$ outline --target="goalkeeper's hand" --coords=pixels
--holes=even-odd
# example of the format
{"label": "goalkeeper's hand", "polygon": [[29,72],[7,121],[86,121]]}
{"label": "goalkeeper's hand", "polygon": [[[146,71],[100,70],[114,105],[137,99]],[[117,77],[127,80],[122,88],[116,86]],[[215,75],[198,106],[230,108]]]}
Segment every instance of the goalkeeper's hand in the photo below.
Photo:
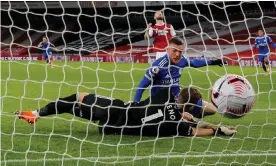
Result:
{"label": "goalkeeper's hand", "polygon": [[226,64],[228,63],[220,59],[216,59],[218,60],[211,60],[211,65],[217,65],[221,67],[225,64]]}
{"label": "goalkeeper's hand", "polygon": [[213,129],[214,131],[214,135],[218,134],[221,135],[231,136],[235,134],[237,131],[234,127],[230,127],[222,126],[220,127],[215,128],[217,129]]}
{"label": "goalkeeper's hand", "polygon": [[196,118],[191,114],[187,112],[184,112],[182,116],[182,119],[190,124],[191,126],[196,127],[198,124],[200,120],[201,119]]}

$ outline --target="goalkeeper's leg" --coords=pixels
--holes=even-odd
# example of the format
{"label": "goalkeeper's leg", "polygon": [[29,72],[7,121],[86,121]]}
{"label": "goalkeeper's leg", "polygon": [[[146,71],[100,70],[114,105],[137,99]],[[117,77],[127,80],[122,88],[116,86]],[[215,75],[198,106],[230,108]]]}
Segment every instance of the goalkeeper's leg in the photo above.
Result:
{"label": "goalkeeper's leg", "polygon": [[75,94],[68,96],[67,97],[58,99],[57,101],[48,103],[47,105],[41,108],[36,110],[22,111],[17,111],[16,113],[20,119],[26,120],[27,122],[31,123],[31,124],[35,122],[42,116],[47,116],[55,114],[59,114],[67,112],[70,113],[70,110],[76,106],[77,104],[77,95]]}
{"label": "goalkeeper's leg", "polygon": [[[40,117],[53,115],[56,114],[69,113],[79,117],[84,118],[90,120],[98,120],[96,119],[91,119],[91,113],[92,111],[91,106],[86,108],[87,109],[80,110],[80,105],[81,107],[83,100],[90,94],[86,93],[80,93],[79,95],[75,94],[73,94],[64,98],[59,98],[57,101],[48,103],[47,105],[41,108],[36,110],[22,111],[17,111],[16,113],[20,119],[26,120],[28,122],[32,124],[37,121]],[[89,99],[92,104],[95,100],[96,99],[92,99],[94,101],[91,101],[91,97]]]}
{"label": "goalkeeper's leg", "polygon": [[105,119],[108,115],[108,108],[111,104],[116,105],[123,105],[123,102],[119,100],[102,97],[98,97],[94,94],[82,93],[78,94],[74,94],[70,96],[64,97],[66,98],[61,98],[54,102],[52,102],[48,104],[42,108],[36,110],[24,111],[17,111],[16,113],[20,119],[26,120],[28,122],[32,124],[37,121],[40,117],[45,116],[53,115],[56,114],[69,113],[75,116],[77,116],[91,121]]}

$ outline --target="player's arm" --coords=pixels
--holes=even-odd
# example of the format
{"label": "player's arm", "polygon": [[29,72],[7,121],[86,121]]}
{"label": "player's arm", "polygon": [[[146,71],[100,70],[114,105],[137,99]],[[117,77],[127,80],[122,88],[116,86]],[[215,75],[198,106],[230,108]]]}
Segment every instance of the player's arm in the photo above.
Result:
{"label": "player's arm", "polygon": [[268,41],[276,50],[276,42],[275,44],[269,35],[268,37]]}
{"label": "player's arm", "polygon": [[149,23],[146,31],[144,35],[144,39],[146,40],[153,36],[153,28],[150,26],[152,26],[151,22],[150,25]]}
{"label": "player's arm", "polygon": [[219,127],[214,127],[206,128],[202,128],[196,127],[198,128],[192,128],[192,135],[195,136],[207,136],[218,135],[216,134],[221,135],[231,136],[233,135],[237,132],[235,128],[234,128],[223,126]]}
{"label": "player's arm", "polygon": [[189,122],[183,121],[181,122],[180,122],[177,128],[178,132],[179,135],[186,136],[206,136],[221,135],[225,135],[230,136],[234,135],[237,131],[236,132],[236,128],[232,127],[221,126],[212,124],[207,122],[202,122],[200,123],[205,123],[205,126],[200,126],[192,127],[192,126]]}
{"label": "player's arm", "polygon": [[158,66],[154,66],[152,67],[147,70],[145,75],[139,84],[135,94],[134,101],[135,102],[140,102],[142,95],[145,89],[146,88],[150,85],[158,74],[159,73],[159,69]]}
{"label": "player's arm", "polygon": [[170,33],[172,37],[177,35],[176,34],[176,33],[173,26],[171,25],[170,29]]}
{"label": "player's arm", "polygon": [[54,47],[56,46],[52,43],[50,43],[50,47]]}
{"label": "player's arm", "polygon": [[[210,136],[218,134],[219,135],[224,135],[231,136],[237,132],[235,127],[229,126],[221,126],[213,124],[208,122],[202,121],[193,121],[193,117],[191,114],[185,113],[187,117],[186,117],[185,121],[181,122],[178,129],[180,134],[180,135],[189,136]],[[188,120],[189,119],[191,120]]]}
{"label": "player's arm", "polygon": [[256,38],[255,41],[252,47],[253,48],[257,48],[258,45],[257,40]]}
{"label": "player's arm", "polygon": [[38,48],[41,48],[42,47],[42,43],[41,41],[38,45]]}
{"label": "player's arm", "polygon": [[[197,118],[203,118],[203,117],[215,114],[217,110],[215,106],[212,104],[208,102],[201,99],[189,109],[185,112],[183,114],[183,119],[185,119],[189,121],[198,121]],[[193,117],[195,116],[196,118]]]}
{"label": "player's arm", "polygon": [[208,60],[202,59],[204,60],[198,59],[193,59],[188,61],[190,62],[186,64],[188,64],[192,67],[196,68],[205,66],[210,65],[214,65],[223,66],[221,65],[225,64],[227,63],[221,60],[222,59],[212,60]]}

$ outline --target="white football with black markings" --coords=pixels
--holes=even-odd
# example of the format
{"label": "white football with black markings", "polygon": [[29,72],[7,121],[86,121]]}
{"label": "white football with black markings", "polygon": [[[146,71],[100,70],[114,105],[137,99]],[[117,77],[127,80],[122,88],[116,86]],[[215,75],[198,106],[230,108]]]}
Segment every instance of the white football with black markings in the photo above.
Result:
{"label": "white football with black markings", "polygon": [[229,74],[231,75],[226,75],[218,79],[213,86],[211,90],[211,100],[213,104],[217,109],[217,113],[218,112],[222,115],[229,118],[238,118],[242,117],[248,113],[252,108],[254,103],[255,93],[253,88],[249,81],[245,78],[241,76],[237,75]]}

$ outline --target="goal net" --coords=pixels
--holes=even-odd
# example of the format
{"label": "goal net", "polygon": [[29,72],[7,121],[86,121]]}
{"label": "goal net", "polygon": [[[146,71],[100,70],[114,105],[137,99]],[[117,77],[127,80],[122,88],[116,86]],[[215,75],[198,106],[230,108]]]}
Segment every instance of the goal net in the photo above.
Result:
{"label": "goal net", "polygon": [[[276,56],[274,48],[270,45],[270,60],[271,72],[267,74],[262,70],[262,65],[258,60],[258,49],[252,49],[259,27],[276,43],[276,19],[275,2],[226,2],[160,1],[134,2],[118,1],[42,2],[24,2],[1,2],[1,132],[1,165],[104,165],[108,164],[117,165],[275,165],[276,161],[276,69]],[[204,100],[210,101],[210,90],[217,79],[226,74],[238,74],[248,79],[256,91],[254,108],[245,117],[238,119],[229,119],[216,114],[203,119],[213,124],[237,127],[237,133],[233,136],[183,137],[179,136],[167,137],[155,137],[133,136],[119,134],[115,135],[100,134],[98,130],[98,122],[90,121],[68,114],[58,114],[41,118],[32,125],[18,119],[14,112],[18,110],[34,110],[58,99],[79,92],[93,93],[112,98],[117,98],[127,102],[133,100],[137,87],[145,73],[155,59],[156,54],[152,46],[153,39],[143,39],[149,23],[155,23],[154,12],[163,10],[165,23],[173,25],[177,36],[186,42],[184,55],[191,59],[213,59],[222,58],[229,63],[224,67],[209,66],[198,68],[185,67],[182,73],[180,82],[181,88],[191,86],[198,88],[201,92]],[[52,51],[53,68],[43,60],[43,49],[37,47],[44,36],[55,46],[49,46]],[[148,87],[143,95],[143,99],[150,95]]]}

